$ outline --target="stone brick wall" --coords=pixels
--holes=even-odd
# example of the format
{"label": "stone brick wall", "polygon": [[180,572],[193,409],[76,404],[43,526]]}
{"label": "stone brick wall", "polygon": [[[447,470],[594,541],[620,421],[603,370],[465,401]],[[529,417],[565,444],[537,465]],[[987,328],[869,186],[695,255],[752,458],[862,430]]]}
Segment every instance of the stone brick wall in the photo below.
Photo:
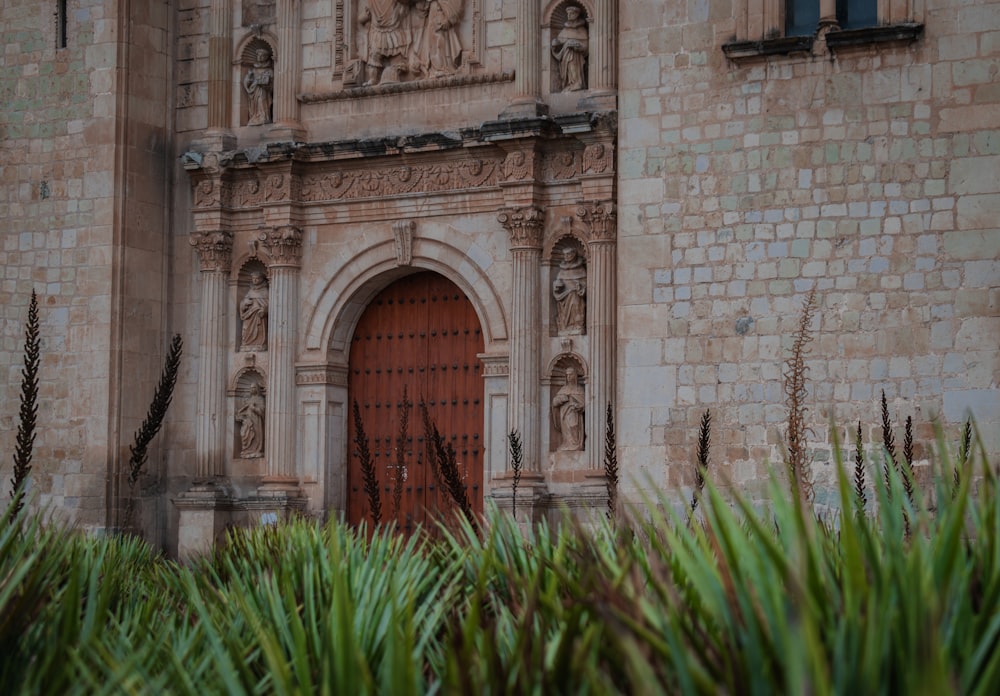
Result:
{"label": "stone brick wall", "polygon": [[[109,523],[107,500],[108,472],[118,453],[106,444],[137,425],[146,406],[137,406],[158,371],[156,355],[162,352],[160,297],[156,275],[164,262],[158,245],[163,226],[163,159],[165,104],[162,57],[167,52],[165,3],[145,3],[132,14],[130,49],[145,55],[123,74],[116,71],[122,56],[118,2],[111,0],[69,2],[66,48],[56,48],[55,2],[0,1],[0,31],[4,52],[0,91],[4,105],[0,113],[0,217],[3,221],[0,294],[0,451],[10,457],[16,432],[24,326],[31,289],[39,294],[42,345],[40,398],[32,483],[38,506],[52,509],[85,527],[103,527]],[[128,105],[122,104],[122,74],[130,77]],[[0,462],[6,497],[11,461]],[[127,108],[132,127],[125,133],[122,108]],[[115,144],[126,140],[132,145],[125,152]],[[123,385],[120,369],[132,370]]]}
{"label": "stone brick wall", "polygon": [[996,75],[1000,67],[1000,4],[981,2],[970,7],[941,0],[927,3],[924,34],[914,44],[869,46],[831,56],[820,39],[812,55],[776,56],[744,64],[727,62],[720,46],[734,36],[733,10],[727,2],[699,0],[682,5],[639,1],[622,4],[620,119],[620,348],[621,458],[628,476],[691,486],[698,419],[707,408],[714,414],[713,462],[739,486],[758,489],[768,462],[779,463],[785,416],[782,371],[804,296],[815,287],[819,305],[809,357],[809,403],[817,477],[832,482],[830,421],[837,425],[843,443],[861,419],[869,448],[879,442],[878,401],[883,389],[899,423],[912,414],[920,441],[931,444],[935,422],[951,444],[970,409],[991,452],[1000,451],[1000,317],[1000,124]]}

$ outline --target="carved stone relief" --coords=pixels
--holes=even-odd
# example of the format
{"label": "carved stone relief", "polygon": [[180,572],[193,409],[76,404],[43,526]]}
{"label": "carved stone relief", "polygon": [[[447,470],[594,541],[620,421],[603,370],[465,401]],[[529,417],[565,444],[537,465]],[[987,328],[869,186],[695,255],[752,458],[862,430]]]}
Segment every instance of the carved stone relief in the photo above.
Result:
{"label": "carved stone relief", "polygon": [[297,266],[301,263],[302,247],[302,230],[294,226],[286,225],[265,229],[260,233],[259,238],[267,248],[271,255],[273,265]]}
{"label": "carved stone relief", "polygon": [[558,32],[552,40],[551,51],[557,67],[558,85],[553,84],[553,91],[571,92],[587,89],[587,64],[589,53],[589,39],[586,16],[582,8],[576,5],[566,5],[564,18]]}
{"label": "carved stone relief", "polygon": [[561,451],[579,451],[584,449],[585,433],[585,408],[586,400],[584,388],[578,381],[578,368],[572,364],[568,364],[560,369],[565,380],[553,397],[551,405],[551,419],[553,434],[552,441],[554,449]]}
{"label": "carved stone relief", "polygon": [[202,271],[209,271],[228,272],[230,267],[233,244],[232,234],[224,229],[205,232],[197,232],[192,235],[189,241],[197,250]]}
{"label": "carved stone relief", "polygon": [[401,0],[360,0],[357,32],[359,40],[356,56],[344,70],[344,87],[373,86],[408,81],[449,77],[464,68],[464,47],[459,34],[463,20],[465,0],[419,0],[415,3]]}

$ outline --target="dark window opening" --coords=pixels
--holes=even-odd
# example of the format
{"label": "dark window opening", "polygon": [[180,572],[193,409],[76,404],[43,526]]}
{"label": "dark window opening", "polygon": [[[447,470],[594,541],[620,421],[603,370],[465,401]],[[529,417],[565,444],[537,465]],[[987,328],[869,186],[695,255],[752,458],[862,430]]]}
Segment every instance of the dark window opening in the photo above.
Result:
{"label": "dark window opening", "polygon": [[837,21],[840,29],[853,29],[876,26],[878,22],[876,0],[837,0]]}
{"label": "dark window opening", "polygon": [[815,34],[819,20],[819,0],[787,0],[785,18],[785,36],[811,36]]}
{"label": "dark window opening", "polygon": [[57,43],[57,48],[67,48],[67,0],[57,0],[56,21]]}

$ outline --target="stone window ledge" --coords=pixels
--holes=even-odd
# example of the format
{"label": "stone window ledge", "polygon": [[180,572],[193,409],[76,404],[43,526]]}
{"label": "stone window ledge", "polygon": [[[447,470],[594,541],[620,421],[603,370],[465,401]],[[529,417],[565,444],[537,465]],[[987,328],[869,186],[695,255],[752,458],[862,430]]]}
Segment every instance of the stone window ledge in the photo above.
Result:
{"label": "stone window ledge", "polygon": [[774,55],[788,55],[794,53],[811,53],[814,41],[814,36],[795,36],[791,37],[780,37],[755,41],[736,41],[723,44],[722,49],[728,59],[736,62]]}
{"label": "stone window ledge", "polygon": [[[883,26],[877,26],[845,30],[830,30],[824,37],[829,51],[833,52],[851,48],[893,43],[910,43],[919,38],[925,26],[921,23],[907,22]],[[774,55],[789,55],[795,53],[811,53],[815,40],[815,36],[796,36],[794,37],[781,37],[752,41],[734,41],[723,44],[722,49],[727,59],[736,62],[748,61]]]}
{"label": "stone window ledge", "polygon": [[834,52],[841,49],[887,43],[910,43],[916,40],[923,31],[924,25],[920,23],[902,23],[884,26],[878,26],[855,29],[830,31],[825,38],[828,48]]}

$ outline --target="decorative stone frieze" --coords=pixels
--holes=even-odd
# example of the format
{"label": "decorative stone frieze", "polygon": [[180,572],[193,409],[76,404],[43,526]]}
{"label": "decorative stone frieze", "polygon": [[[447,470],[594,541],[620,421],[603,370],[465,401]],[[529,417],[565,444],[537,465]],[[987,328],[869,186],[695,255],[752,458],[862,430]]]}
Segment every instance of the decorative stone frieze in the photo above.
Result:
{"label": "decorative stone frieze", "polygon": [[214,271],[219,272],[228,272],[230,267],[233,247],[233,238],[231,232],[224,230],[215,230],[192,233],[189,243],[197,250],[199,257],[201,270],[208,272]]}
{"label": "decorative stone frieze", "polygon": [[392,224],[397,265],[402,266],[409,266],[412,261],[412,251],[413,237],[416,225],[413,220],[401,220]]}
{"label": "decorative stone frieze", "polygon": [[194,187],[194,206],[198,208],[218,207],[222,202],[222,185],[221,181],[211,178],[206,178],[198,182]]}
{"label": "decorative stone frieze", "polygon": [[301,265],[302,247],[302,232],[300,228],[290,225],[284,225],[263,230],[260,234],[259,239],[267,248],[272,258],[270,266],[292,266],[297,268]]}
{"label": "decorative stone frieze", "polygon": [[502,180],[508,182],[514,182],[531,180],[541,168],[541,157],[539,153],[528,150],[515,150],[507,155],[501,167]]}
{"label": "decorative stone frieze", "polygon": [[405,165],[305,175],[302,179],[301,198],[304,202],[373,198],[411,193],[420,193],[495,186],[498,182],[499,160],[479,158],[459,161],[422,165]]}
{"label": "decorative stone frieze", "polygon": [[505,209],[499,213],[497,218],[500,223],[507,231],[510,236],[510,243],[511,249],[525,248],[540,249],[543,237],[544,221],[544,212],[536,206],[528,206],[530,207]]}
{"label": "decorative stone frieze", "polygon": [[593,203],[584,203],[577,208],[577,215],[588,227],[591,241],[613,241],[616,236],[616,228],[617,215],[614,203],[610,201],[604,201]]}

